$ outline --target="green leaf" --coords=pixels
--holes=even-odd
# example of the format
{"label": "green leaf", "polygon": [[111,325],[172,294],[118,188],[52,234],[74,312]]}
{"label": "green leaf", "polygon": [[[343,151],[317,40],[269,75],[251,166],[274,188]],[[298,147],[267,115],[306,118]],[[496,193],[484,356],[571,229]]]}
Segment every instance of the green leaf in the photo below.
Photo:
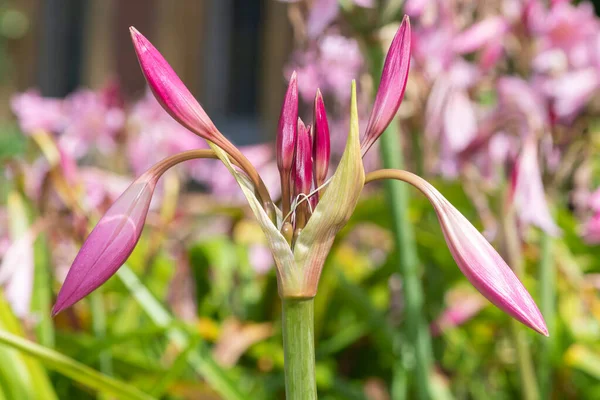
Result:
{"label": "green leaf", "polygon": [[49,368],[58,372],[90,388],[116,396],[120,399],[145,400],[154,398],[127,384],[104,375],[76,361],[57,352],[12,334],[4,330],[0,330],[0,343],[22,352],[37,359]]}
{"label": "green leaf", "polygon": [[[197,351],[189,353],[187,358],[189,363],[224,399],[231,400],[242,400],[246,398],[234,383],[229,374],[220,367],[214,360],[205,344],[200,342],[197,347]],[[137,276],[125,265],[118,270],[117,275],[123,283],[130,291],[135,298],[154,323],[156,326],[165,327],[173,324],[173,318],[168,312],[144,285],[139,280]],[[188,345],[190,340],[188,334],[181,329],[171,329],[167,334],[170,340],[177,345],[178,349],[185,349]]]}
{"label": "green leaf", "polygon": [[[294,253],[297,269],[301,270],[304,281],[304,287],[311,291],[299,293],[300,296],[315,296],[321,271],[334,240],[335,236],[345,225],[350,218],[356,206],[363,187],[365,177],[360,148],[358,117],[356,99],[356,85],[353,80],[352,87],[350,122],[350,129],[345,150],[337,169],[307,224],[299,236],[295,244]],[[286,295],[296,295],[285,292]]]}

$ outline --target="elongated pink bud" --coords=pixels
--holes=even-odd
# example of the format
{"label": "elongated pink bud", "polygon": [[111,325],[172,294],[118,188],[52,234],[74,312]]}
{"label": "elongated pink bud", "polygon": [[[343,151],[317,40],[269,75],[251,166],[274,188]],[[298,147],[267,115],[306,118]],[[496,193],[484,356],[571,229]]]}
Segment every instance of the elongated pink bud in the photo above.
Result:
{"label": "elongated pink bud", "polygon": [[404,16],[402,23],[397,32],[391,44],[386,57],[378,90],[365,133],[361,143],[362,153],[364,155],[392,121],[402,101],[406,86],[410,65],[411,37],[411,30],[409,16]]}
{"label": "elongated pink bud", "polygon": [[536,304],[518,278],[498,253],[483,236],[462,214],[431,185],[422,179],[419,188],[424,191],[434,207],[441,225],[446,242],[455,261],[462,272],[476,289],[484,295],[489,301],[519,321],[543,335],[548,336],[546,324]]}
{"label": "elongated pink bud", "polygon": [[532,329],[548,337],[548,332],[544,319],[535,303],[518,278],[502,258],[483,236],[459,211],[430,184],[423,179],[407,171],[393,170],[379,170],[367,175],[367,181],[390,178],[407,182],[419,189],[428,199],[434,208],[441,226],[446,242],[453,257],[462,272],[475,288],[491,302],[505,312]]}
{"label": "elongated pink bud", "polygon": [[327,176],[330,158],[330,138],[329,127],[324,102],[320,90],[317,89],[314,105],[314,117],[313,129],[314,133],[313,140],[313,150],[314,178],[315,186],[318,187],[324,183]]}
{"label": "elongated pink bud", "polygon": [[310,132],[310,126],[305,126],[302,120],[298,118],[298,134],[296,150],[295,163],[294,185],[295,189],[295,195],[310,193],[313,173],[312,150],[312,142]]}
{"label": "elongated pink bud", "polygon": [[52,314],[55,315],[77,302],[108,280],[122,265],[132,252],[140,237],[146,217],[158,176],[154,174],[146,173],[132,183],[103,216],[87,238],[75,259],[59,292]]}
{"label": "elongated pink bud", "polygon": [[138,31],[134,27],[130,27],[130,31],[135,50],[143,73],[151,90],[164,109],[176,120],[184,126],[201,137],[214,143],[225,149],[229,148],[228,142],[220,133],[201,106],[157,49]]}
{"label": "elongated pink bud", "polygon": [[277,158],[278,169],[284,173],[288,173],[292,168],[298,131],[298,100],[297,75],[294,70],[291,77],[282,107],[279,122],[276,140]]}

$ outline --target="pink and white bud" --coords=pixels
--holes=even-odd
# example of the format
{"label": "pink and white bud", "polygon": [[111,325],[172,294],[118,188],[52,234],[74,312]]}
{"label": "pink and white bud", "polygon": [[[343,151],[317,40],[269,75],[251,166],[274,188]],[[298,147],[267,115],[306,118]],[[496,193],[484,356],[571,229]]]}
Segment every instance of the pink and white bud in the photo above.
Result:
{"label": "pink and white bud", "polygon": [[298,134],[298,99],[297,76],[295,70],[291,76],[280,114],[276,140],[276,150],[277,164],[279,169],[282,174],[289,174],[292,168],[296,144],[296,138]]}
{"label": "pink and white bud", "polygon": [[384,131],[391,122],[401,104],[405,91],[410,65],[411,37],[411,30],[409,17],[405,16],[390,46],[385,60],[379,87],[364,136],[361,143],[362,152],[363,156]]}
{"label": "pink and white bud", "polygon": [[544,335],[548,336],[546,324],[536,304],[518,278],[502,258],[477,229],[447,200],[434,188],[423,180],[422,190],[426,191],[438,217],[446,242],[453,257],[462,272],[476,289],[481,293],[491,302],[505,312],[532,329]]}
{"label": "pink and white bud", "polygon": [[491,302],[505,312],[532,329],[548,337],[548,332],[544,319],[535,303],[516,275],[492,246],[474,226],[436,189],[425,180],[407,171],[389,170],[382,170],[372,173],[371,180],[389,178],[401,180],[411,184],[420,190],[428,199],[434,208],[441,226],[448,247],[459,268],[473,286]]}
{"label": "pink and white bud", "polygon": [[198,102],[190,92],[158,50],[138,31],[134,27],[130,27],[131,36],[140,66],[150,88],[161,105],[173,118],[187,128],[201,137],[214,143],[225,149],[229,147],[228,142],[221,134]]}
{"label": "pink and white bud", "polygon": [[140,237],[159,174],[146,173],[133,182],[108,210],[91,232],[77,255],[58,294],[52,313],[55,315],[82,299],[109,279],[125,262],[132,252]]}
{"label": "pink and white bud", "polygon": [[324,183],[327,176],[330,159],[330,135],[328,122],[324,102],[320,90],[317,89],[314,105],[314,118],[313,129],[314,133],[313,140],[313,150],[314,178],[315,186],[318,187]]}

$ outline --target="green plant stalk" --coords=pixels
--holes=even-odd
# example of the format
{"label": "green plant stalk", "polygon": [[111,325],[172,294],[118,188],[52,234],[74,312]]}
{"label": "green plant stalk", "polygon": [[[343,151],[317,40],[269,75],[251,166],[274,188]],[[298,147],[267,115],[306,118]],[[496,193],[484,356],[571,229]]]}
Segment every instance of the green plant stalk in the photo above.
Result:
{"label": "green plant stalk", "polygon": [[[387,199],[392,213],[392,226],[394,234],[395,244],[399,254],[399,272],[402,278],[405,312],[404,326],[405,337],[408,342],[403,345],[402,357],[405,362],[399,362],[397,368],[411,368],[410,362],[414,359],[414,378],[410,372],[407,376],[395,371],[394,376],[402,379],[394,379],[392,386],[392,393],[398,393],[402,391],[398,386],[410,381],[415,383],[417,391],[418,399],[425,400],[430,398],[430,377],[432,353],[430,333],[423,315],[424,297],[419,275],[419,262],[413,228],[408,217],[409,196],[406,185],[396,181],[386,180],[385,185]],[[383,167],[391,169],[404,169],[404,161],[398,125],[395,119],[379,139],[379,144]],[[367,46],[370,50],[369,57],[371,74],[375,86],[379,81],[384,59],[383,52],[379,45]]]}
{"label": "green plant stalk", "polygon": [[538,364],[538,376],[541,395],[541,399],[549,399],[552,392],[552,370],[553,334],[555,325],[556,277],[555,263],[553,262],[552,251],[552,237],[542,232],[540,252],[541,251],[539,270],[540,300],[540,310],[546,322],[551,337],[543,337],[540,344],[541,348]]}
{"label": "green plant stalk", "polygon": [[[522,398],[526,400],[540,400],[540,395],[530,350],[527,341],[526,333],[520,323],[515,320],[511,320],[511,331],[517,355],[520,378],[521,382]],[[505,252],[505,258],[517,276],[521,279],[524,274],[523,258],[521,252],[521,244],[517,230],[516,217],[513,209],[507,204],[502,209],[502,229]]]}
{"label": "green plant stalk", "polygon": [[314,336],[314,299],[282,299],[282,325],[285,373],[286,400],[317,400],[315,369]]}
{"label": "green plant stalk", "polygon": [[[97,290],[90,294],[90,302],[92,318],[92,326],[94,333],[97,338],[103,340],[106,336],[107,331],[106,328],[106,319],[105,308],[103,303],[102,292]],[[99,355],[99,368],[102,373],[108,375],[112,375],[112,358],[109,350],[103,350]]]}

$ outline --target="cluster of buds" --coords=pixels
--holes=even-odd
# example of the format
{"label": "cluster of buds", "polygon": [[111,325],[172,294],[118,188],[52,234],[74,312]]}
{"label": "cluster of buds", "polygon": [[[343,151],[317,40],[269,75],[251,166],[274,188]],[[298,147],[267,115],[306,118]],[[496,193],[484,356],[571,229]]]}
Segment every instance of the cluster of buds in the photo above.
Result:
{"label": "cluster of buds", "polygon": [[291,77],[282,108],[277,135],[277,165],[280,173],[282,196],[281,204],[283,219],[281,226],[281,232],[291,246],[294,239],[298,237],[311,215],[319,200],[319,192],[324,186],[328,171],[330,158],[330,137],[325,105],[321,94],[318,89],[315,97],[313,121],[312,125],[306,125],[298,115],[298,100],[297,75],[295,71]]}
{"label": "cluster of buds", "polygon": [[282,193],[282,211],[273,203],[256,170],[235,146],[221,134],[163,57],[146,38],[132,27],[131,33],[141,67],[151,89],[164,108],[178,122],[207,141],[212,150],[193,150],[170,157],[157,164],[135,181],[107,212],[90,234],[76,257],[58,296],[53,312],[55,314],[77,302],[106,281],[127,259],[139,239],[156,182],[163,173],[177,163],[194,158],[219,158],[238,182],[266,237],[275,261],[280,295],[284,298],[310,298],[316,295],[321,271],[336,235],[345,225],[353,213],[365,183],[382,179],[395,179],[411,184],[423,193],[435,209],[447,244],[457,265],[471,283],[491,302],[526,325],[543,334],[548,334],[544,320],[532,298],[509,267],[475,227],[431,185],[423,179],[407,171],[393,170],[379,170],[365,176],[362,157],[392,121],[403,99],[410,63],[411,33],[409,19],[405,17],[392,42],[385,61],[381,80],[366,130],[360,141],[355,84],[352,82],[349,132],[345,150],[333,176],[326,181],[329,159],[329,133],[323,100],[317,90],[313,125],[307,127],[298,117],[296,76],[292,76],[282,110],[277,141],[277,161],[281,173]]}

